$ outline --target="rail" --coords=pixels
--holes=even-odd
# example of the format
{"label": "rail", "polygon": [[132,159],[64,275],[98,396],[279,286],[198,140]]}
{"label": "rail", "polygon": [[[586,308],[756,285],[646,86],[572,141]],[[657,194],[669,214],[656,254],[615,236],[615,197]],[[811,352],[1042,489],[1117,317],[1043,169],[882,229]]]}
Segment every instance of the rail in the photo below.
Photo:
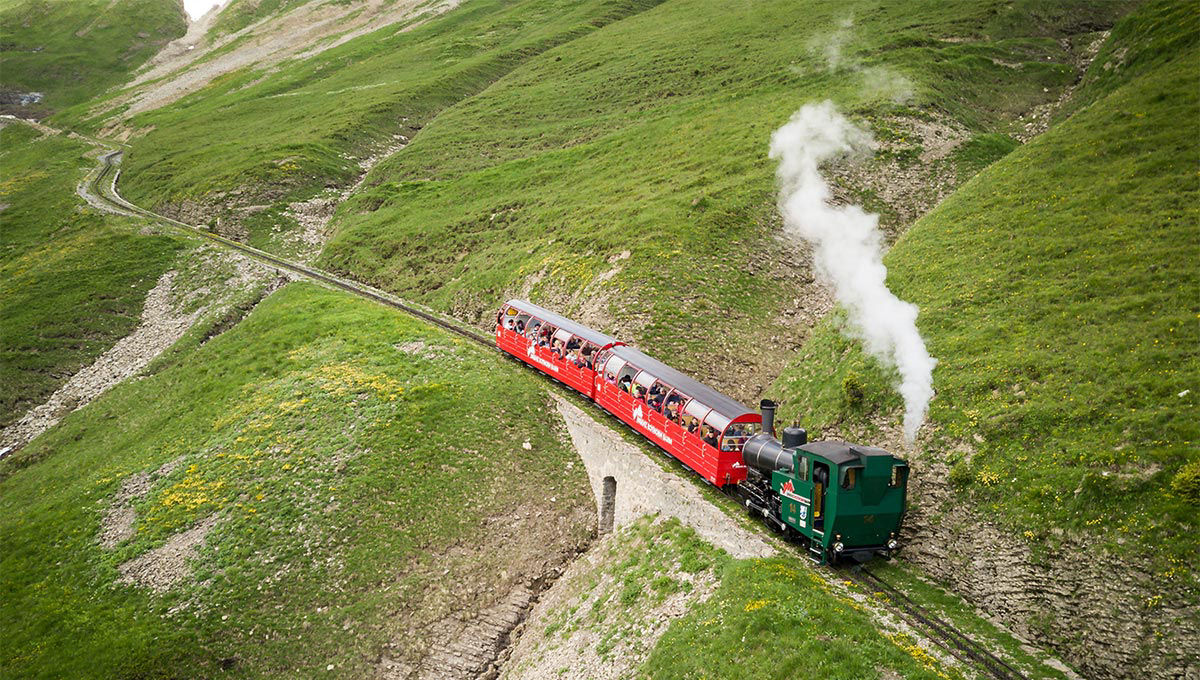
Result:
{"label": "rail", "polygon": [[[166,216],[144,209],[129,202],[117,193],[116,185],[120,172],[116,167],[117,160],[123,153],[118,150],[111,150],[98,157],[103,164],[90,183],[96,197],[117,210],[162,222],[193,235],[197,235],[277,268],[291,272],[324,284],[405,312],[465,338],[494,349],[491,338],[464,327],[460,324],[418,307],[413,303],[401,300],[385,292],[357,282],[342,278],[316,268],[295,262]],[[102,184],[111,174],[111,180],[106,188]]]}
{"label": "rail", "polygon": [[915,626],[924,630],[931,640],[965,663],[977,667],[994,680],[1009,680],[1022,679],[1026,676],[1007,662],[994,655],[982,645],[957,629],[952,625],[931,614],[901,591],[864,567],[860,565],[846,569],[850,577],[870,592],[883,593],[884,601]]}

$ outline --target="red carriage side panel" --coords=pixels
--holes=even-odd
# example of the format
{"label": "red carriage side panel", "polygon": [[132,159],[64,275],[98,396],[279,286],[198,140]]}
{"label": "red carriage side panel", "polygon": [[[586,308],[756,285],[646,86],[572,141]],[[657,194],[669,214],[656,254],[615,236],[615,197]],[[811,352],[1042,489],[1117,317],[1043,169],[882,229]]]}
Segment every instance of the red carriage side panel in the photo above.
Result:
{"label": "red carriage side panel", "polygon": [[[495,331],[497,347],[587,396],[593,399],[594,371],[588,367],[586,359],[592,355],[582,355],[578,352],[568,353],[565,349],[569,343],[578,342],[580,349],[587,348],[596,353],[618,344],[614,339],[526,301],[511,300],[498,313]],[[554,333],[546,333],[546,338],[530,334],[537,328],[553,329]],[[545,347],[538,343],[539,338],[546,342]]]}

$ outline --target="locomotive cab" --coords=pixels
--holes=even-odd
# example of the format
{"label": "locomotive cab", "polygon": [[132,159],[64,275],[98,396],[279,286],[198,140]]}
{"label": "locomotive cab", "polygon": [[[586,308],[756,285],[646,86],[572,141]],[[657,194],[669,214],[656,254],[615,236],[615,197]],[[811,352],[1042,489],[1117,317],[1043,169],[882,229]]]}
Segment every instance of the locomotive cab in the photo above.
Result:
{"label": "locomotive cab", "polygon": [[899,526],[904,512],[908,467],[903,460],[882,449],[835,441],[808,442],[800,428],[786,428],[783,443],[767,434],[752,437],[746,444],[744,454],[747,465],[754,470],[740,490],[748,508],[771,520],[777,528],[806,542],[814,560],[823,563],[852,559],[863,562],[878,554],[888,555],[898,549]]}
{"label": "locomotive cab", "polygon": [[[904,510],[908,468],[904,461],[882,449],[831,441],[806,443],[794,451],[794,472],[772,471],[772,486],[782,495],[781,514],[785,523],[809,537],[814,556],[831,561],[850,559],[865,561],[878,553],[889,554],[898,548],[897,535]],[[811,519],[807,521],[802,515],[805,496],[809,499]]]}

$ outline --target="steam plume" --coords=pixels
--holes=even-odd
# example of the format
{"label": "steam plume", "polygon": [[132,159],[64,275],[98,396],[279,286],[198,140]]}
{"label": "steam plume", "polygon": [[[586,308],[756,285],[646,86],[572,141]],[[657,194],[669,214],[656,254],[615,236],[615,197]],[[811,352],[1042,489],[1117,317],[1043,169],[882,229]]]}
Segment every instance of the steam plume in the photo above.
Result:
{"label": "steam plume", "polygon": [[812,244],[817,275],[832,288],[839,303],[848,311],[851,332],[863,342],[866,351],[885,364],[896,368],[900,376],[899,391],[905,403],[904,433],[910,444],[923,423],[933,394],[932,371],[937,361],[929,355],[915,324],[919,308],[899,299],[886,288],[886,269],[882,262],[882,246],[877,214],[867,213],[858,206],[832,206],[830,190],[818,171],[821,161],[867,150],[871,142],[870,135],[850,122],[828,101],[806,105],[792,115],[790,121],[771,135],[770,158],[778,160],[779,204],[786,231]]}

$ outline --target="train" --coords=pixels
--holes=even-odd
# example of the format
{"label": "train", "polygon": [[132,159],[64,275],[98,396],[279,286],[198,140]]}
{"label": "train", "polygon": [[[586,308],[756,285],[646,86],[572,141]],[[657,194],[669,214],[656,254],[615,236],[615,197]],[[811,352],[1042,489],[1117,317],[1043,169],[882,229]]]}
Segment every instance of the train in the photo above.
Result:
{"label": "train", "polygon": [[888,558],[900,550],[900,526],[904,516],[909,467],[904,460],[880,448],[839,441],[808,441],[806,430],[796,425],[785,427],[777,438],[774,420],[777,404],[764,399],[756,411],[627,344],[525,300],[512,299],[502,305],[496,315],[495,343],[502,351],[575,390],[667,452],[712,485],[738,499],[750,513],[760,516],[768,525],[805,546],[816,563],[865,562],[877,556]]}

